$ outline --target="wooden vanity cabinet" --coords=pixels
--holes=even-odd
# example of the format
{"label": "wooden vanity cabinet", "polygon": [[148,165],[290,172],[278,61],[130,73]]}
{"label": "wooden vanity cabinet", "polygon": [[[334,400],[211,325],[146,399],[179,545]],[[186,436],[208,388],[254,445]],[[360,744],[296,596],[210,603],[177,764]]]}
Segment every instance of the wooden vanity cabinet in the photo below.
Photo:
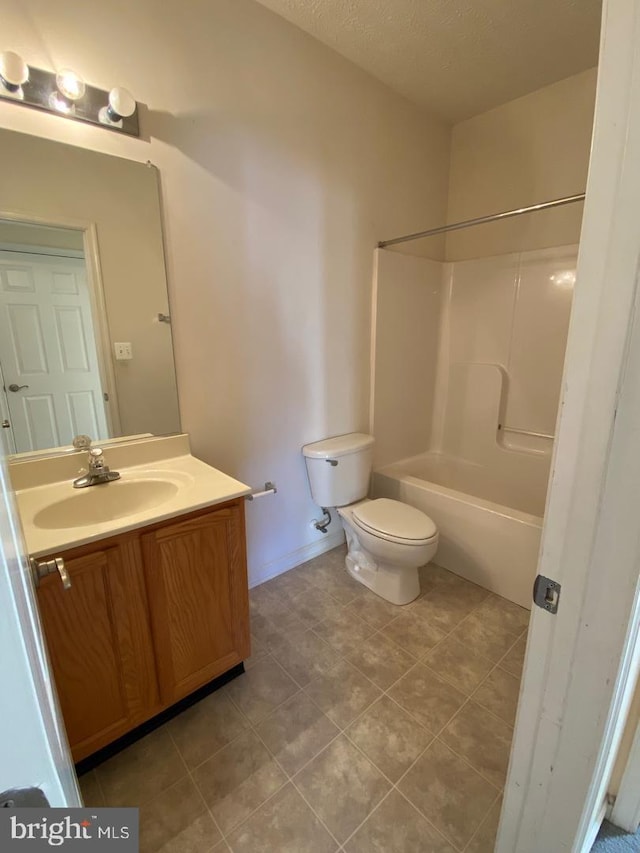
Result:
{"label": "wooden vanity cabinet", "polygon": [[74,760],[85,758],[243,661],[250,653],[248,600],[243,499],[239,499],[51,556],[63,556],[72,586],[66,591],[57,576],[47,576],[38,589],[38,602],[54,676]]}

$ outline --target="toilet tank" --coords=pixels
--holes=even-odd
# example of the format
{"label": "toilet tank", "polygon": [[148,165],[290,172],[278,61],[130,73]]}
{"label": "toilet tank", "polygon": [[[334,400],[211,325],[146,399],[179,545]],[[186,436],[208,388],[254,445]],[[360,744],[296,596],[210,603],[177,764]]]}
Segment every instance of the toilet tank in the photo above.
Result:
{"label": "toilet tank", "polygon": [[322,507],[336,507],[345,506],[365,498],[368,492],[372,466],[374,437],[361,433],[350,433],[305,445],[302,449],[307,469],[312,497],[315,503]]}

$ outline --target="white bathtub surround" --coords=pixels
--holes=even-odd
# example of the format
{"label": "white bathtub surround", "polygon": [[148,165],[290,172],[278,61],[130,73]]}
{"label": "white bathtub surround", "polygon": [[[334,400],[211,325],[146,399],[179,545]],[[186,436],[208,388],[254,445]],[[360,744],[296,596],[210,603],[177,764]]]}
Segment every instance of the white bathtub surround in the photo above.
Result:
{"label": "white bathtub surround", "polygon": [[[433,518],[441,533],[437,561],[447,568],[529,608],[540,539],[576,265],[577,246],[567,246],[443,264],[422,259],[389,257],[392,253],[379,249],[376,287],[374,399],[372,406],[372,429],[380,446],[372,495],[395,498],[419,508]],[[437,268],[442,276],[440,290],[432,284]],[[426,409],[432,411],[432,424],[424,425]]]}
{"label": "white bathtub surround", "polygon": [[377,250],[373,292],[371,407],[370,418],[376,440],[374,459],[375,465],[381,465],[423,452],[428,447],[433,416],[436,374],[434,366],[437,361],[443,264],[386,250]]}

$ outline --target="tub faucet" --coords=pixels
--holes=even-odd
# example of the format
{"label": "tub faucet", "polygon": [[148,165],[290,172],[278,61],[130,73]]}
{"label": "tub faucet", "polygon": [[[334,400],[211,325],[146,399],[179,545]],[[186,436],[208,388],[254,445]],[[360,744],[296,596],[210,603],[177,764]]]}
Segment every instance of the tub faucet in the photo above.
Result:
{"label": "tub faucet", "polygon": [[105,463],[102,449],[98,447],[89,448],[88,473],[73,481],[73,488],[84,488],[117,480],[120,478],[120,473],[111,470]]}

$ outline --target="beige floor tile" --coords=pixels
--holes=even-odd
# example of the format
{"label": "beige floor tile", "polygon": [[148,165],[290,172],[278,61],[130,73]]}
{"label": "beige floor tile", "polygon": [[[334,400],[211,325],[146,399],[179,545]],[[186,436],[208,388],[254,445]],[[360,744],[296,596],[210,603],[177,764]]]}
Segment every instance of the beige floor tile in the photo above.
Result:
{"label": "beige floor tile", "polygon": [[441,735],[441,740],[467,761],[497,787],[501,788],[504,784],[507,772],[513,733],[513,728],[471,700],[447,726]]}
{"label": "beige floor tile", "polygon": [[266,658],[255,664],[251,669],[228,684],[224,690],[227,694],[252,723],[256,723],[265,717],[280,704],[297,692],[299,688],[274,660]]}
{"label": "beige floor tile", "polygon": [[431,650],[422,658],[422,662],[438,674],[453,684],[466,695],[470,695],[479,685],[495,665],[492,661],[475,652],[471,647],[463,645],[452,637],[446,637],[435,649]]}
{"label": "beige floor tile", "polygon": [[278,597],[283,597],[289,595],[294,596],[310,589],[310,584],[304,573],[299,571],[299,568],[295,568],[285,572],[263,584],[269,594],[274,594]]}
{"label": "beige floor tile", "polygon": [[170,850],[176,853],[203,853],[212,849],[223,838],[211,817],[193,781],[188,776],[140,808],[140,853],[166,853]]}
{"label": "beige floor tile", "polygon": [[313,565],[314,560],[307,564],[306,576],[310,583],[318,587],[338,601],[342,605],[346,605],[367,591],[365,587],[349,575],[345,566],[343,549],[335,549],[341,552],[337,559]]}
{"label": "beige floor tile", "polygon": [[166,727],[178,749],[188,766],[192,768],[200,764],[236,737],[247,728],[248,723],[235,707],[225,691],[216,691],[181,713],[168,723]]}
{"label": "beige floor tile", "polygon": [[496,595],[492,594],[478,608],[479,612],[492,626],[501,628],[517,635],[521,634],[528,626],[530,619],[530,611]]}
{"label": "beige floor tile", "polygon": [[269,582],[250,589],[249,598],[251,618],[260,616],[282,626],[295,623],[299,621],[294,604],[294,594],[290,591],[270,586]]}
{"label": "beige floor tile", "polygon": [[186,769],[177,749],[169,735],[168,731],[163,727],[148,735],[101,765],[95,771],[108,807],[122,806],[138,807],[168,788],[186,775]]}
{"label": "beige floor tile", "polygon": [[293,786],[288,784],[256,812],[243,824],[230,835],[228,841],[233,853],[304,853],[331,853],[337,849],[337,844]]}
{"label": "beige floor tile", "polygon": [[427,651],[437,645],[446,635],[444,631],[433,625],[427,614],[423,612],[416,612],[415,608],[399,616],[382,629],[381,633],[390,639],[414,657],[419,658]]}
{"label": "beige floor tile", "polygon": [[502,806],[502,796],[496,802],[483,822],[481,826],[466,849],[465,853],[494,853],[496,839],[500,818]]}
{"label": "beige floor tile", "polygon": [[464,695],[425,666],[418,664],[389,690],[389,695],[431,732],[436,735],[467,699]]}
{"label": "beige floor tile", "polygon": [[339,654],[312,630],[299,630],[274,645],[272,655],[289,675],[302,687],[334,666],[340,658]]}
{"label": "beige floor tile", "polygon": [[391,786],[374,766],[343,735],[334,741],[295,777],[295,783],[307,801],[339,842],[343,843],[382,799]]}
{"label": "beige floor tile", "polygon": [[424,584],[425,593],[429,592],[429,587],[436,595],[447,589],[456,591],[457,597],[468,604],[472,604],[476,606],[486,599],[490,594],[488,590],[469,581],[454,573],[434,565],[432,572],[426,581],[421,580],[421,588]]}
{"label": "beige floor tile", "polygon": [[79,777],[78,781],[84,805],[87,807],[105,807],[105,801],[95,771],[91,771]]}
{"label": "beige floor tile", "polygon": [[471,838],[487,814],[497,795],[498,791],[443,744],[436,739],[399,784],[400,791],[423,813],[425,817],[457,847],[461,850]]}
{"label": "beige floor tile", "polygon": [[476,608],[477,604],[467,601],[458,595],[458,589],[456,585],[440,585],[422,597],[412,610],[413,613],[422,615],[432,625],[448,633]]}
{"label": "beige floor tile", "polygon": [[345,608],[348,613],[354,614],[365,621],[375,629],[379,630],[389,623],[395,618],[402,613],[402,607],[397,605],[392,604],[369,590],[365,590],[363,594],[359,596],[350,604]]}
{"label": "beige floor tile", "polygon": [[384,635],[380,633],[371,637],[362,645],[355,649],[346,658],[379,687],[385,690],[401,677],[415,663],[415,659]]}
{"label": "beige floor tile", "polygon": [[293,775],[324,748],[340,731],[318,707],[304,694],[298,694],[277,709],[255,729],[263,741],[287,773]]}
{"label": "beige floor tile", "polygon": [[193,772],[194,780],[224,834],[228,833],[278,790],[286,781],[286,777],[253,731],[248,731],[223,749]]}
{"label": "beige floor tile", "polygon": [[330,617],[340,609],[341,605],[325,591],[309,584],[307,589],[293,597],[293,603],[296,610],[296,616],[301,620],[303,624],[309,627]]}
{"label": "beige floor tile", "polygon": [[383,696],[345,730],[347,735],[390,780],[395,783],[428,745],[433,736],[387,696]]}
{"label": "beige floor tile", "polygon": [[250,616],[251,632],[252,637],[258,641],[263,656],[271,651],[274,644],[282,641],[282,639],[287,637],[290,632],[296,628],[305,628],[299,620],[290,620],[285,623],[271,620],[261,614],[252,611]]}
{"label": "beige floor tile", "polygon": [[347,843],[343,849],[348,853],[456,853],[456,851],[398,791],[394,789],[375,810]]}
{"label": "beige floor tile", "polygon": [[337,652],[341,655],[347,654],[354,648],[362,643],[376,631],[373,627],[344,608],[337,611],[334,615],[313,627],[314,632],[323,639]]}
{"label": "beige floor tile", "polygon": [[344,728],[365,710],[381,695],[381,691],[374,685],[358,670],[346,661],[340,661],[337,665],[304,688],[304,692],[314,701],[337,726]]}
{"label": "beige floor tile", "polygon": [[268,646],[256,637],[257,636],[251,635],[251,655],[243,661],[245,670],[252,668],[255,664],[258,661],[265,657],[269,653]]}
{"label": "beige floor tile", "polygon": [[463,644],[468,646],[478,653],[497,663],[518,639],[517,635],[494,623],[492,625],[479,610],[473,612],[458,625],[452,633],[453,637]]}
{"label": "beige floor tile", "polygon": [[483,682],[473,696],[473,700],[486,708],[512,726],[515,722],[520,690],[520,679],[497,667]]}
{"label": "beige floor tile", "polygon": [[516,677],[521,678],[523,669],[526,650],[527,638],[526,634],[519,639],[507,654],[500,662],[500,667],[506,670]]}

